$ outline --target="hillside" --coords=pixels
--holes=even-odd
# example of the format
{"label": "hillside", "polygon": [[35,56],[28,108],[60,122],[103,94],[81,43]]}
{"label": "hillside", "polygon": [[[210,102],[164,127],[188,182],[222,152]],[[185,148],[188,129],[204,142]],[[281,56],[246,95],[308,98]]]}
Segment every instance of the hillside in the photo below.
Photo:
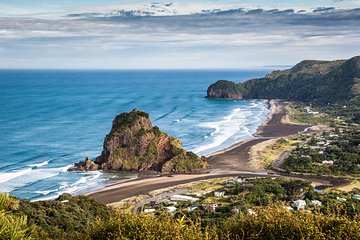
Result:
{"label": "hillside", "polygon": [[209,86],[207,93],[207,98],[244,99],[280,99],[295,100],[323,104],[339,102],[352,99],[360,94],[360,55],[347,60],[327,61],[322,61],[306,60],[299,63],[290,69],[281,71],[275,71],[262,78],[249,80],[242,83],[236,83],[229,81],[221,80]]}
{"label": "hillside", "polygon": [[208,165],[205,159],[200,157],[193,153],[184,150],[180,141],[170,136],[163,132],[157,127],[153,126],[148,114],[142,111],[134,110],[128,113],[122,113],[115,117],[113,121],[111,131],[105,138],[101,155],[97,157],[95,161],[87,159],[83,162],[78,162],[72,170],[102,170],[107,171],[111,170],[122,171],[146,171],[184,173],[202,171],[208,169]]}

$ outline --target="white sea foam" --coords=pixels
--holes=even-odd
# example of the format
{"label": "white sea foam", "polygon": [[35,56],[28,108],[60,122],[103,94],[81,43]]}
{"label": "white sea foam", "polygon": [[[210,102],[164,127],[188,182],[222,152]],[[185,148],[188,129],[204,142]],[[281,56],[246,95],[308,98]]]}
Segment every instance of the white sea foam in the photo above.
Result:
{"label": "white sea foam", "polygon": [[43,161],[45,162],[34,164],[30,164],[27,166],[31,167],[35,167],[39,168],[44,166],[48,164],[50,162],[48,161]]}
{"label": "white sea foam", "polygon": [[208,132],[203,138],[203,144],[197,144],[197,146],[191,150],[198,154],[203,155],[209,154],[225,148],[230,146],[240,141],[247,139],[251,139],[259,126],[260,126],[264,120],[265,122],[268,111],[265,105],[266,101],[257,101],[255,100],[250,102],[252,105],[246,107],[238,108],[233,109],[231,113],[223,118],[222,120],[214,122],[210,122],[200,123],[198,126],[205,128],[213,129],[210,133]]}
{"label": "white sea foam", "polygon": [[108,179],[104,178],[100,178],[103,174],[103,173],[99,171],[96,171],[92,172],[88,172],[80,175],[85,175],[82,177],[74,183],[63,182],[61,183],[60,184],[59,188],[54,191],[50,191],[46,194],[42,194],[42,193],[46,193],[46,191],[38,191],[37,193],[45,195],[32,200],[35,200],[33,201],[46,200],[55,199],[55,198],[64,193],[74,194],[87,189],[93,187],[106,180]]}
{"label": "white sea foam", "polygon": [[4,183],[9,181],[10,180],[21,176],[27,174],[31,172],[33,170],[30,168],[25,169],[16,171],[15,171],[3,173],[0,173],[0,183]]}
{"label": "white sea foam", "polygon": [[54,168],[33,168],[35,169],[30,168],[22,170],[6,173],[0,173],[0,183],[2,183],[0,186],[0,192],[10,192],[20,187],[26,186],[27,184],[38,182],[38,181],[54,177],[58,175],[62,172],[66,172],[68,168],[73,165],[67,165],[69,166]]}
{"label": "white sea foam", "polygon": [[240,126],[244,124],[246,115],[246,113],[239,108],[237,108],[232,110],[231,114],[225,116],[222,120],[215,122],[209,122],[201,123],[197,126],[201,127],[214,129],[210,134],[211,142],[207,142],[207,144],[199,146],[192,150],[196,153],[203,154],[207,151],[219,146],[241,129]]}

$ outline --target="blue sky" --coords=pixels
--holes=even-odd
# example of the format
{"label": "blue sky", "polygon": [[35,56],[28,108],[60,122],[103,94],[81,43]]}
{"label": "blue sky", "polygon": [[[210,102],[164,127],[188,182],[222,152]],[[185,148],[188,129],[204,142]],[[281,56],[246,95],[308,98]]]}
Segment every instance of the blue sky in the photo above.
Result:
{"label": "blue sky", "polygon": [[[360,54],[360,4],[360,0],[281,1],[271,0],[216,1],[212,0],[194,1],[171,1],[171,5],[165,6],[169,1],[151,4],[155,1],[120,1],[82,0],[72,1],[68,0],[58,1],[30,0],[0,0],[0,68],[72,68],[101,69],[135,69],[242,68],[252,68],[277,65],[290,65],[305,59],[345,59]],[[156,11],[154,16],[133,17],[133,10],[147,12]],[[204,10],[213,12],[202,13]]]}

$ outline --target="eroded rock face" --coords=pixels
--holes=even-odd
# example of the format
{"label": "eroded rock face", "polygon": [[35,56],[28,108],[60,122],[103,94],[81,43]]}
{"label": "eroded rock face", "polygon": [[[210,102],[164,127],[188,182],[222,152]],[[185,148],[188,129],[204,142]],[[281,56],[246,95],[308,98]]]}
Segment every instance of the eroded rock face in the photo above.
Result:
{"label": "eroded rock face", "polygon": [[[163,132],[157,127],[153,127],[148,114],[142,111],[134,110],[128,113],[123,113],[117,116],[113,121],[111,132],[105,137],[102,154],[95,159],[94,165],[87,164],[93,166],[97,165],[99,170],[110,171],[110,170],[121,171],[145,171],[185,173],[188,172],[198,172],[208,169],[208,165],[205,159],[198,156],[190,152],[186,152],[182,147],[180,141],[170,136]],[[86,164],[79,163],[77,168],[87,170]]]}

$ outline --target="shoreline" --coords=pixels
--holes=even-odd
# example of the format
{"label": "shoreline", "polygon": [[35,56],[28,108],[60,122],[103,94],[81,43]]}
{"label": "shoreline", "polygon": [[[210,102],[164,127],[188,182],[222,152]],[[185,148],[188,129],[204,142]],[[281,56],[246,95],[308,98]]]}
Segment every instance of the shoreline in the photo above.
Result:
{"label": "shoreline", "polygon": [[253,146],[261,142],[272,138],[283,137],[297,133],[305,130],[308,126],[293,124],[284,124],[281,120],[286,114],[286,103],[281,100],[269,100],[270,109],[267,120],[258,127],[257,131],[253,134],[254,138],[250,139],[244,140],[229,147],[209,155],[206,157],[213,170],[208,173],[180,174],[172,175],[140,176],[134,179],[124,182],[113,184],[101,189],[83,194],[84,195],[90,197],[99,202],[107,204],[112,204],[128,198],[140,195],[146,195],[150,192],[156,190],[172,187],[183,184],[204,180],[216,178],[236,176],[269,176],[273,176],[274,172],[270,171],[261,171],[250,166],[250,162],[249,149]]}

